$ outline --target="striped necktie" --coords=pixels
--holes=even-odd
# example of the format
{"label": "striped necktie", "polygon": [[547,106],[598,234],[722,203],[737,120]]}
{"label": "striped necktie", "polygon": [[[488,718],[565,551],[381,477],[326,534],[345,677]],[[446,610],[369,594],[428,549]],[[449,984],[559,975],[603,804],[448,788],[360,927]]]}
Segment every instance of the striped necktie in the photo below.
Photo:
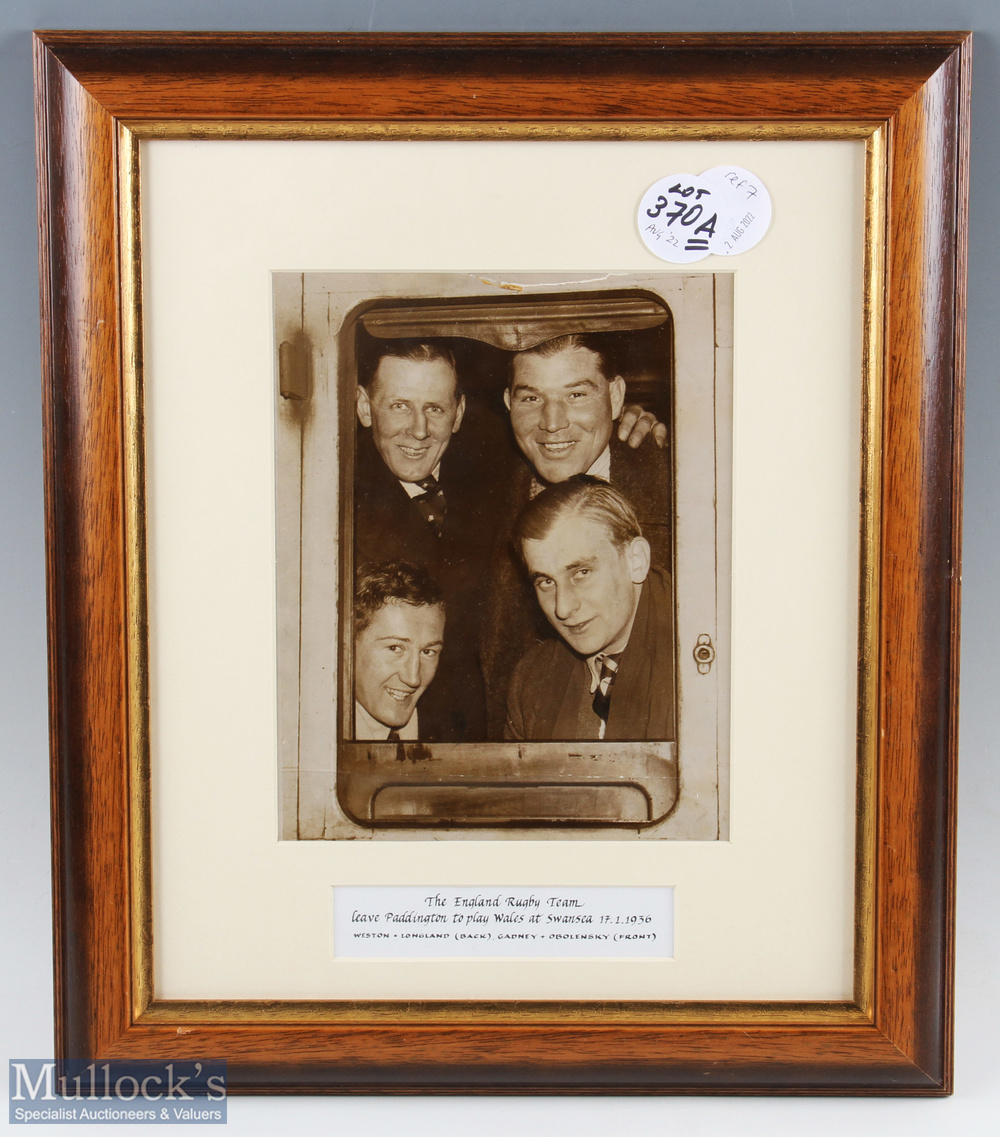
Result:
{"label": "striped necktie", "polygon": [[612,687],[618,670],[621,653],[614,654],[607,653],[596,656],[595,665],[600,664],[600,673],[592,704],[594,712],[601,721],[599,737],[603,739],[605,732],[609,713]]}
{"label": "striped necktie", "polygon": [[432,475],[416,483],[424,492],[412,499],[423,517],[434,530],[436,535],[440,537],[443,527],[446,505],[444,494],[437,479]]}

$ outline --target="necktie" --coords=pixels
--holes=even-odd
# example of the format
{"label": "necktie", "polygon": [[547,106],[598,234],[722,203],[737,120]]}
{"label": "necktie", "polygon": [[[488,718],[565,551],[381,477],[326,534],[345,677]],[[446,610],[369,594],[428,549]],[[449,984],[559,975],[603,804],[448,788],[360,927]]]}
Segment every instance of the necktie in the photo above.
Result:
{"label": "necktie", "polygon": [[592,704],[595,713],[601,721],[599,737],[603,739],[605,733],[610,706],[611,691],[618,668],[621,653],[599,655],[595,660],[595,664],[600,663],[600,673]]}
{"label": "necktie", "polygon": [[433,475],[416,483],[424,492],[412,499],[423,517],[434,530],[437,536],[441,536],[446,508],[446,504],[444,494],[437,479]]}
{"label": "necktie", "polygon": [[392,728],[389,732],[387,736],[387,741],[394,742],[400,741],[400,735],[398,729]]}

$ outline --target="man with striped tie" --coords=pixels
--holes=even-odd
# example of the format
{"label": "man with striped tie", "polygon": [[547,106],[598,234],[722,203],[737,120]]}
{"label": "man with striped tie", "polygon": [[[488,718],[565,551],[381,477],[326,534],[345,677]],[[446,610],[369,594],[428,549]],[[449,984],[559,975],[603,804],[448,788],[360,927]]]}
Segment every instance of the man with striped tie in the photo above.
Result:
{"label": "man with striped tie", "polygon": [[560,638],[535,644],[518,662],[508,691],[507,738],[515,740],[672,740],[675,736],[673,607],[669,577],[650,565],[650,547],[626,498],[602,479],[579,475],[546,488],[527,504],[518,521],[514,538],[542,611]]}
{"label": "man with striped tie", "polygon": [[490,738],[496,738],[504,728],[507,693],[514,665],[533,642],[548,637],[548,630],[526,582],[510,539],[517,516],[527,502],[547,485],[558,484],[573,476],[585,473],[609,483],[624,494],[640,519],[652,566],[669,571],[672,558],[672,491],[668,456],[662,447],[667,428],[657,425],[645,441],[636,432],[622,438],[629,409],[621,411],[626,396],[625,363],[620,340],[601,334],[567,334],[543,342],[513,355],[505,397],[517,446],[526,460],[515,468],[503,522],[504,537],[492,567],[481,642],[481,656],[486,686]]}

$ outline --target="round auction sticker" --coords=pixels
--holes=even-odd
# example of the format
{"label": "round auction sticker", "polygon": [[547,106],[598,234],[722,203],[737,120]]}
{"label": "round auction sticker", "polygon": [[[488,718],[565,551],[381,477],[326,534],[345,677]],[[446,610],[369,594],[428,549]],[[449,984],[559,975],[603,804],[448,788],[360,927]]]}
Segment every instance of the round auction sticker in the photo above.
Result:
{"label": "round auction sticker", "polygon": [[770,224],[772,211],[769,193],[757,177],[744,169],[733,166],[718,166],[699,175],[677,174],[662,178],[648,189],[640,202],[637,219],[640,234],[647,247],[661,259],[680,264],[697,261],[710,254],[730,256],[749,250],[762,239]]}

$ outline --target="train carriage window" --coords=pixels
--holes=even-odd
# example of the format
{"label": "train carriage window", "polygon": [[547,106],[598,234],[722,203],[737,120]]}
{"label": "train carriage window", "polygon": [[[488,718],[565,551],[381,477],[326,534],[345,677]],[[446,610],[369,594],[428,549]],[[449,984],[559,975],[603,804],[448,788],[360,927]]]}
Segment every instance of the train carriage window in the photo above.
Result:
{"label": "train carriage window", "polygon": [[[731,275],[602,274],[600,280],[532,274],[512,282],[445,274],[287,274],[276,274],[276,480],[281,838],[625,836],[719,839],[728,826],[728,561],[731,436]],[[650,548],[648,575],[623,595],[644,597],[641,617],[633,602],[621,673],[602,713],[576,676],[602,656],[572,623],[546,612],[511,545],[510,534],[524,506],[567,472],[566,453],[629,505]],[[598,454],[618,387],[624,404],[649,412],[660,425],[662,448],[648,438],[635,451],[614,441]],[[513,732],[507,700],[515,672],[530,676],[531,729]],[[382,594],[382,617],[369,633],[368,598],[354,614],[359,588],[364,597]],[[373,665],[369,641],[386,646],[390,663]],[[443,599],[444,622],[395,619],[438,611]],[[513,420],[505,396],[515,378]]]}

